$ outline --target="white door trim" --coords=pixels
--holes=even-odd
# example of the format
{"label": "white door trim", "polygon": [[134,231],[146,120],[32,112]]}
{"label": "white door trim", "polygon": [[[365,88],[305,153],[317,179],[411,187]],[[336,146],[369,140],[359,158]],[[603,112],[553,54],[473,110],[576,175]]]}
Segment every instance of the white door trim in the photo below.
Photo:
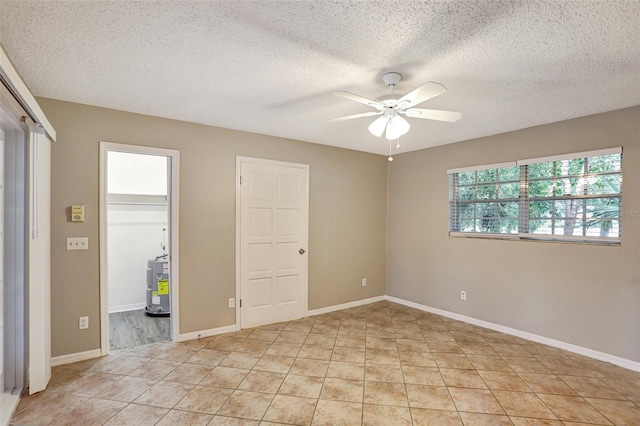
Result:
{"label": "white door trim", "polygon": [[[306,191],[308,200],[310,196],[309,191],[309,172],[310,168],[308,164],[296,163],[267,159],[241,156],[236,156],[236,163],[236,228],[235,261],[236,266],[235,277],[235,298],[236,304],[235,308],[236,318],[236,330],[242,329],[241,318],[241,312],[239,304],[239,297],[241,293],[241,200],[241,187],[240,182],[242,163],[267,164],[279,166],[304,168],[307,172],[307,186]],[[307,288],[304,304],[306,313],[308,314],[308,269],[307,271],[307,280],[306,284]]]}
{"label": "white door trim", "polygon": [[170,158],[170,174],[169,179],[171,188],[168,192],[168,200],[170,207],[169,227],[170,231],[170,281],[171,289],[170,293],[171,319],[171,341],[177,341],[179,336],[179,215],[179,176],[180,152],[176,150],[136,145],[131,145],[100,141],[100,191],[99,195],[100,211],[100,227],[99,231],[100,251],[100,319],[101,341],[101,352],[103,356],[109,354],[109,339],[108,316],[109,309],[108,294],[108,266],[107,262],[108,246],[107,237],[108,233],[107,222],[107,184],[106,180],[107,166],[107,156],[109,151],[115,151],[131,153],[164,156]]}

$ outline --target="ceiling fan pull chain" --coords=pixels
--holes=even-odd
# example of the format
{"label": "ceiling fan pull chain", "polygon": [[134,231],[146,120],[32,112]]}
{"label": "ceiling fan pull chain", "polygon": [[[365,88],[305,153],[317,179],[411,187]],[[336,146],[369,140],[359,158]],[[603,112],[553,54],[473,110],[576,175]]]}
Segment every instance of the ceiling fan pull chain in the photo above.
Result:
{"label": "ceiling fan pull chain", "polygon": [[393,157],[391,156],[392,144],[392,140],[389,140],[389,153],[388,160],[389,162],[393,161]]}

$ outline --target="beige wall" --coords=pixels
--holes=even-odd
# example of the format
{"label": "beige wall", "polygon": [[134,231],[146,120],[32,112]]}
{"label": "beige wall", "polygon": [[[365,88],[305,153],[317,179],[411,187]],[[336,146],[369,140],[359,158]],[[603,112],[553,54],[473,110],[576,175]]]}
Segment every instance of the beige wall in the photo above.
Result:
{"label": "beige wall", "polygon": [[[100,141],[178,149],[181,153],[180,270],[181,334],[234,324],[234,311],[227,308],[227,298],[235,296],[235,157],[239,155],[310,164],[309,310],[386,294],[393,296],[627,358],[640,362],[640,193],[640,107],[611,112],[400,155],[388,167],[385,157],[325,146],[46,99],[38,100],[59,134],[52,153],[52,357],[99,348],[98,162]],[[448,237],[448,181],[445,169],[609,147],[623,146],[623,240],[621,247],[456,238]],[[72,204],[86,204],[86,223],[67,223],[65,209]],[[90,238],[89,251],[65,251],[65,238],[84,235]],[[90,315],[90,330],[77,330],[78,316]],[[459,300],[460,289],[468,292],[468,301]],[[364,289],[359,282],[366,275],[369,285]]]}
{"label": "beige wall", "polygon": [[[387,295],[393,296],[630,359],[640,362],[640,106],[627,109],[556,123],[400,155],[388,166],[388,221]],[[448,236],[448,169],[603,148],[623,146],[623,209],[627,212],[622,219],[622,245],[617,247],[573,244],[457,238]],[[467,301],[460,301],[460,290],[467,290]]]}
{"label": "beige wall", "polygon": [[[386,234],[386,157],[331,147],[88,106],[40,98],[39,102],[59,135],[52,152],[52,357],[99,348],[99,203],[99,142],[104,141],[178,149],[181,154],[180,199],[180,333],[204,330],[234,324],[235,312],[227,308],[227,298],[235,296],[235,174],[236,156],[247,156],[310,164],[309,310],[379,296],[385,294]],[[72,204],[85,204],[87,220],[83,223],[67,223],[65,209]],[[65,239],[74,236],[89,236],[89,251],[65,251]],[[90,329],[78,331],[78,316],[90,315]],[[361,279],[366,276],[369,286],[361,287]]]}

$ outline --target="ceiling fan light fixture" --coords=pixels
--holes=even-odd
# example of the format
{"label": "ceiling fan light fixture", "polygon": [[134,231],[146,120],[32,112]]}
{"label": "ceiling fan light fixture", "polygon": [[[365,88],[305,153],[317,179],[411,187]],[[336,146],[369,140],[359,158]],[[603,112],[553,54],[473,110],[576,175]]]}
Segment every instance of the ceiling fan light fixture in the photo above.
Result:
{"label": "ceiling fan light fixture", "polygon": [[378,137],[382,136],[383,133],[387,124],[388,118],[384,116],[381,116],[375,120],[369,125],[368,129],[374,136]]}
{"label": "ceiling fan light fixture", "polygon": [[394,117],[390,119],[386,129],[386,139],[391,140],[397,139],[407,133],[410,129],[410,125],[408,121],[396,114]]}

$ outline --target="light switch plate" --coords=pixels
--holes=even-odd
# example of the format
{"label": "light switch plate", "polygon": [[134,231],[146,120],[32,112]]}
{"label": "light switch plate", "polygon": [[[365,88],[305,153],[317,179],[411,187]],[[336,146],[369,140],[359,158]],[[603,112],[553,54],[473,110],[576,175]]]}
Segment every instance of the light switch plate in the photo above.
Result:
{"label": "light switch plate", "polygon": [[75,238],[67,238],[67,250],[88,250],[88,237],[77,237]]}

